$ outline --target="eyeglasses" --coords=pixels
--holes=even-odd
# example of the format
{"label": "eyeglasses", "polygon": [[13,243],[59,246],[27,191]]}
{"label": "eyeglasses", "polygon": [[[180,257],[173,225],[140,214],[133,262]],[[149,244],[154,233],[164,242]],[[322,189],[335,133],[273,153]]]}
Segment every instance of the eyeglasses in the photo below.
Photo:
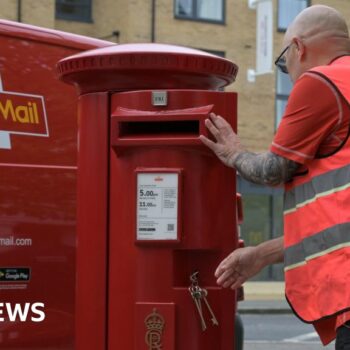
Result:
{"label": "eyeglasses", "polygon": [[288,70],[286,64],[286,57],[285,59],[284,55],[287,51],[290,48],[291,44],[285,48],[274,62],[276,66],[280,69],[280,71],[286,74],[288,74]]}

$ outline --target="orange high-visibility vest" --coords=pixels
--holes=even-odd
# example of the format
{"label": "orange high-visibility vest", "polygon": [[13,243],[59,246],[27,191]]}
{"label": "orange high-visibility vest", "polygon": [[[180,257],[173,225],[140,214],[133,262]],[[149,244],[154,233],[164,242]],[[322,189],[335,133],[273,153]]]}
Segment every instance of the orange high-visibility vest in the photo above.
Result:
{"label": "orange high-visibility vest", "polygon": [[[285,270],[286,296],[296,314],[306,322],[312,322],[341,312],[350,308],[350,140],[348,132],[347,138],[343,143],[332,155],[316,158],[307,163],[308,173],[301,176],[295,176],[291,182],[285,184],[284,221]],[[327,66],[321,66],[312,69],[313,74],[321,75],[329,81],[339,93],[339,98],[343,98],[350,104],[350,56],[343,56]],[[317,98],[317,91],[310,91],[310,98]]]}

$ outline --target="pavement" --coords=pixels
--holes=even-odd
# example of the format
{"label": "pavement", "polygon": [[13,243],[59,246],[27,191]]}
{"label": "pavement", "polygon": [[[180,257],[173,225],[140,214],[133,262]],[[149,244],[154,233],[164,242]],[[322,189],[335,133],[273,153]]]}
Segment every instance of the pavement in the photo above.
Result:
{"label": "pavement", "polygon": [[244,314],[286,314],[293,313],[289,305],[285,299],[284,288],[284,282],[246,282],[244,285],[244,301],[240,301],[238,304],[238,309],[239,313]]}

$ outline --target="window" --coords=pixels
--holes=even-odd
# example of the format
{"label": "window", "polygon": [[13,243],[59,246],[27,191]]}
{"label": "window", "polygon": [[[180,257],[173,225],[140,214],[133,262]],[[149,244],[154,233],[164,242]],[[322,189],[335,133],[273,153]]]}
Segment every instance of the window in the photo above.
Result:
{"label": "window", "polygon": [[[243,215],[244,219],[241,228],[241,234],[246,246],[255,246],[263,242],[283,235],[283,188],[278,188],[268,187],[251,183],[238,176],[238,192],[241,193],[243,202]],[[284,281],[283,264],[274,264],[265,268],[251,280],[257,281]]]}
{"label": "window", "polygon": [[310,0],[278,0],[278,30],[280,31],[284,31],[286,30],[288,26],[296,16],[297,14],[310,5]]}
{"label": "window", "polygon": [[276,110],[275,129],[277,129],[283,115],[285,108],[286,107],[288,98],[293,85],[290,78],[288,74],[285,74],[278,70],[277,71],[276,96]]}
{"label": "window", "polygon": [[87,22],[91,22],[92,20],[91,11],[92,13],[92,0],[56,0],[56,18],[59,19],[78,21]]}
{"label": "window", "polygon": [[[285,31],[289,25],[298,14],[300,12],[304,9],[310,5],[310,0],[278,0],[278,31]],[[283,115],[291,89],[292,89],[292,83],[288,74],[284,74],[277,69],[276,94],[276,108],[275,129],[277,129]]]}
{"label": "window", "polygon": [[220,57],[225,58],[226,55],[225,51],[212,50],[208,49],[204,49],[200,48],[199,50],[215,55]]}
{"label": "window", "polygon": [[220,23],[224,23],[224,18],[225,8],[224,10],[225,5],[224,0],[175,0],[175,17],[178,18],[188,19],[202,21],[206,21]]}

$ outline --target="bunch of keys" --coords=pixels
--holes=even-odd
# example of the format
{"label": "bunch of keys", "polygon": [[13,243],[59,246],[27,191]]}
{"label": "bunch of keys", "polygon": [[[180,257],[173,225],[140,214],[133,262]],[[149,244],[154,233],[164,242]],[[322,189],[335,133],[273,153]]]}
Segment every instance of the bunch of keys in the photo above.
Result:
{"label": "bunch of keys", "polygon": [[199,315],[201,324],[202,331],[206,331],[207,327],[203,314],[202,307],[202,303],[201,301],[203,300],[211,316],[211,320],[212,324],[218,326],[219,324],[217,318],[216,318],[212,309],[209,304],[208,300],[207,299],[208,291],[205,289],[200,287],[198,283],[198,280],[199,272],[197,271],[190,276],[191,286],[189,287],[189,291],[191,295]]}

